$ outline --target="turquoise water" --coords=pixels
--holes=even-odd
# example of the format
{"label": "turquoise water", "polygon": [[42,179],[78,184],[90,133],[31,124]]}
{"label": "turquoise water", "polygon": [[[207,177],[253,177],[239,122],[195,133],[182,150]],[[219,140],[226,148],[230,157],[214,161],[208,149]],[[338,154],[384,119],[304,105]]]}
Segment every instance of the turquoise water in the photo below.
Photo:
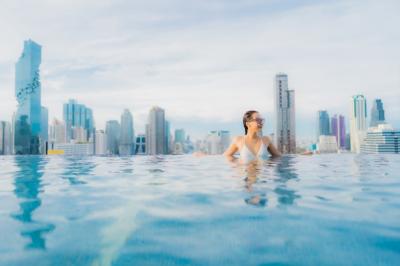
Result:
{"label": "turquoise water", "polygon": [[138,157],[124,158],[90,157],[0,157],[0,265],[270,265],[400,265],[400,155],[368,155],[336,154],[314,156],[289,156],[246,166],[225,160],[222,156],[209,156],[198,158],[191,156]]}

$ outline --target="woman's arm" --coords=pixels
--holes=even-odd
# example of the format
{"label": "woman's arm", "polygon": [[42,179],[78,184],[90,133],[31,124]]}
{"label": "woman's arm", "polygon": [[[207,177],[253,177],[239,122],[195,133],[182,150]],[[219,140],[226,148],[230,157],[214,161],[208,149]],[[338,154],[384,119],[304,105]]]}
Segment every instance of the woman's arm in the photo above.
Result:
{"label": "woman's arm", "polygon": [[234,138],[227,150],[223,153],[224,156],[229,157],[233,157],[233,155],[238,151],[237,140],[238,142],[238,137],[234,137]]}
{"label": "woman's arm", "polygon": [[281,156],[282,155],[280,151],[276,148],[272,142],[272,141],[268,136],[264,136],[264,137],[268,143],[268,150],[273,157]]}

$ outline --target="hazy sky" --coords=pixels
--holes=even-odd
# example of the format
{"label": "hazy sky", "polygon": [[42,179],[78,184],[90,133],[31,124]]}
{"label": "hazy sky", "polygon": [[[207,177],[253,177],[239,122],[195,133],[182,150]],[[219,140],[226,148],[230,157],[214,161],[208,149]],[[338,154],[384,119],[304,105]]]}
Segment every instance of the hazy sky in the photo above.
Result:
{"label": "hazy sky", "polygon": [[42,104],[49,108],[49,119],[62,118],[62,104],[72,97],[93,109],[97,128],[104,128],[106,119],[119,119],[124,108],[129,108],[134,115],[135,133],[143,133],[148,111],[154,104],[164,108],[172,129],[183,127],[194,137],[200,137],[213,129],[229,129],[235,134],[242,134],[241,117],[247,109],[258,109],[267,119],[265,133],[273,131],[273,78],[277,72],[286,72],[289,77],[289,88],[296,90],[297,133],[302,138],[315,136],[316,110],[327,109],[330,114],[341,113],[348,117],[351,95],[362,93],[368,98],[368,113],[373,99],[378,97],[383,100],[387,118],[395,127],[400,128],[400,1],[281,1],[215,0],[211,1],[165,0],[131,1],[113,0],[26,1],[2,0],[0,12],[0,120],[9,120],[16,107],[14,82],[15,64],[22,51],[24,40],[30,38],[42,45],[41,81],[42,85]]}

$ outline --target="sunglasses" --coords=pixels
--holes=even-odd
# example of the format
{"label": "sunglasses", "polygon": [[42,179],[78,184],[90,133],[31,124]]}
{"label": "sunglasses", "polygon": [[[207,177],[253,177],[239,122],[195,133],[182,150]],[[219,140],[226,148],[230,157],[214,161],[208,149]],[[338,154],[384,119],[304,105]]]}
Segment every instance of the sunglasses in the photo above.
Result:
{"label": "sunglasses", "polygon": [[255,118],[257,119],[252,119],[247,122],[250,122],[255,121],[259,124],[263,124],[265,121],[265,119],[263,118]]}

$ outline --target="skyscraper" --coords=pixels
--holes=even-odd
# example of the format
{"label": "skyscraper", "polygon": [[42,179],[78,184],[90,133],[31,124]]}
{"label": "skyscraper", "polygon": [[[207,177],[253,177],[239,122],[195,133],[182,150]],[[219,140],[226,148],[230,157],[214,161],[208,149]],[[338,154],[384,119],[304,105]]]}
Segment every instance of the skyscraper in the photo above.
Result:
{"label": "skyscraper", "polygon": [[11,125],[9,122],[1,121],[0,122],[0,155],[8,155],[12,154],[12,134]]}
{"label": "skyscraper", "polygon": [[170,125],[169,121],[165,120],[165,147],[164,145],[165,149],[164,154],[168,154],[170,153],[171,143],[172,142],[171,139],[170,129]]}
{"label": "skyscraper", "polygon": [[123,156],[128,156],[133,154],[134,152],[134,135],[133,118],[131,112],[127,109],[126,108],[121,116],[121,123],[119,143],[119,154]]}
{"label": "skyscraper", "polygon": [[95,155],[106,155],[107,153],[107,137],[105,132],[103,131],[105,130],[97,130],[95,133],[95,142],[94,151]]}
{"label": "skyscraper", "polygon": [[52,124],[50,128],[50,142],[56,144],[66,143],[67,141],[66,134],[66,130],[65,123],[56,119],[54,119]]}
{"label": "skyscraper", "polygon": [[351,151],[358,153],[360,152],[360,147],[366,134],[367,124],[367,111],[366,98],[362,95],[356,95],[351,98],[350,119],[350,135]]}
{"label": "skyscraper", "polygon": [[332,135],[336,137],[336,141],[339,149],[340,148],[345,149],[346,145],[346,134],[345,121],[344,116],[340,115],[339,116],[335,114],[331,119],[331,131]]}
{"label": "skyscraper", "polygon": [[385,123],[385,113],[383,108],[383,104],[381,99],[376,99],[373,101],[373,105],[371,109],[371,114],[370,127],[375,127],[379,125],[377,124],[381,124]]}
{"label": "skyscraper", "polygon": [[41,123],[42,119],[41,112],[41,89],[39,69],[41,62],[41,46],[30,39],[24,42],[24,48],[22,53],[15,66],[15,95],[18,103],[18,107],[15,115],[14,126],[15,126],[14,135],[15,154],[39,154],[39,147],[41,139],[42,129]]}
{"label": "skyscraper", "polygon": [[185,133],[184,129],[175,129],[174,140],[175,143],[182,143],[182,145],[185,141]]}
{"label": "skyscraper", "polygon": [[105,131],[107,138],[107,152],[108,154],[117,155],[119,154],[119,147],[120,129],[120,125],[118,121],[116,120],[111,120],[106,122],[106,133]]}
{"label": "skyscraper", "polygon": [[209,132],[205,140],[206,146],[206,152],[209,154],[221,154],[228,148],[231,141],[230,134],[230,132],[226,130],[215,130]]}
{"label": "skyscraper", "polygon": [[40,150],[41,148],[41,154],[46,154],[46,144],[48,141],[49,140],[48,135],[48,123],[49,125],[48,118],[48,110],[47,108],[42,106],[41,109],[41,134],[40,132],[41,145]]}
{"label": "skyscraper", "polygon": [[145,134],[138,134],[136,138],[135,147],[135,154],[139,154],[142,155],[146,154],[146,138]]}
{"label": "skyscraper", "polygon": [[86,135],[86,141],[88,141],[92,133],[93,135],[94,123],[93,114],[91,109],[82,104],[79,104],[76,100],[70,99],[68,102],[64,104],[63,109],[63,118],[66,126],[67,132],[67,140],[70,141],[73,137],[73,128],[78,127],[85,129]]}
{"label": "skyscraper", "polygon": [[275,100],[275,141],[278,149],[283,153],[295,153],[296,149],[295,119],[295,94],[294,90],[288,90],[288,77],[286,74],[280,73],[275,76],[274,84]]}
{"label": "skyscraper", "polygon": [[151,155],[160,154],[166,154],[167,149],[166,138],[166,132],[165,113],[164,109],[159,107],[155,106],[150,109],[148,119],[148,123],[146,127],[146,143],[147,153]]}
{"label": "skyscraper", "polygon": [[319,136],[323,135],[326,136],[331,135],[330,122],[329,115],[327,111],[325,110],[322,110],[318,111],[318,118],[317,123],[318,121],[317,134],[317,139],[319,139]]}

